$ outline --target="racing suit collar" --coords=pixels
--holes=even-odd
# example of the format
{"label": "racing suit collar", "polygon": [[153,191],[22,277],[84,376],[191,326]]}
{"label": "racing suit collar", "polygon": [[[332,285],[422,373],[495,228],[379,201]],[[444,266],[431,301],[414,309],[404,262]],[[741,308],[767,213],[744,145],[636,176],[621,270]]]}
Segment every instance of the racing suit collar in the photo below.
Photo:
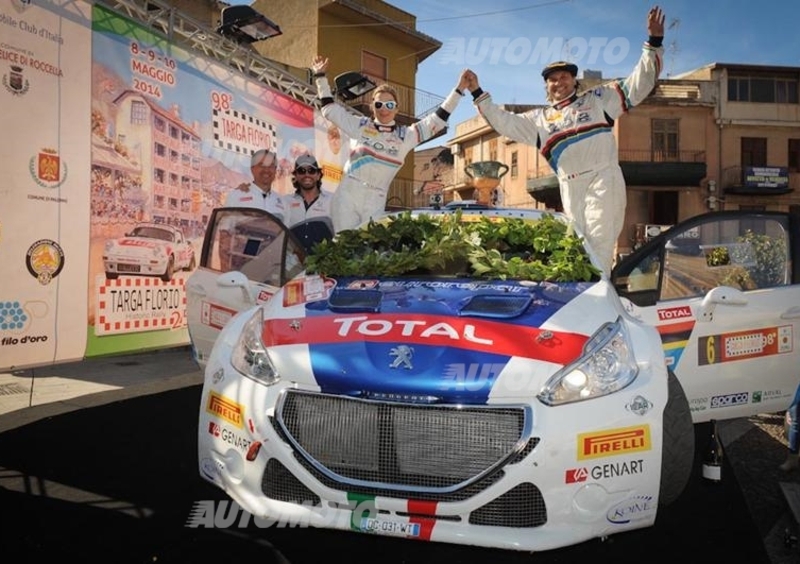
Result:
{"label": "racing suit collar", "polygon": [[572,103],[578,98],[577,91],[576,89],[571,95],[564,99],[551,105],[555,109],[561,109],[567,106]]}
{"label": "racing suit collar", "polygon": [[382,123],[374,119],[373,123],[374,127],[379,131],[384,132],[390,132],[397,128],[395,121],[393,120],[388,123]]}

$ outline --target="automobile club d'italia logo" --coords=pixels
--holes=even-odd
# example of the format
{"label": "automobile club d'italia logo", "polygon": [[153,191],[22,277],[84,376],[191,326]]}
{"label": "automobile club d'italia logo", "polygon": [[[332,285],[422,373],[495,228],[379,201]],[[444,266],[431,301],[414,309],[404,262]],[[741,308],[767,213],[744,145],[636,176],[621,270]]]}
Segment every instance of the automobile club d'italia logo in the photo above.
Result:
{"label": "automobile club d'italia logo", "polygon": [[3,74],[2,82],[7,91],[16,96],[24,95],[29,89],[30,85],[28,79],[23,76],[23,67],[19,65],[10,65],[9,69],[9,73]]}
{"label": "automobile club d'italia logo", "polygon": [[55,149],[47,148],[42,148],[38,154],[30,159],[29,166],[30,173],[36,183],[43,188],[56,188],[62,185],[66,181],[67,175],[67,167]]}
{"label": "automobile club d'italia logo", "polygon": [[34,277],[43,285],[49,284],[61,271],[64,265],[64,254],[62,249],[56,242],[49,239],[40,239],[30,246],[26,254],[26,265],[29,272]]}

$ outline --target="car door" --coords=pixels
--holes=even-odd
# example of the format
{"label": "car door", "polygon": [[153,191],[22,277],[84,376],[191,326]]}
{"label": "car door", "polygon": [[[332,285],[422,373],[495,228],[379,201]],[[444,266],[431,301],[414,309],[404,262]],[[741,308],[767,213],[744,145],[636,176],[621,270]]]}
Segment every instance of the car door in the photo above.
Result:
{"label": "car door", "polygon": [[188,277],[186,284],[188,329],[196,361],[203,367],[221,330],[237,312],[267,301],[283,284],[303,270],[305,252],[302,245],[276,216],[255,208],[217,208],[211,215],[204,239],[198,268]]}
{"label": "car door", "polygon": [[646,244],[615,267],[612,273],[612,281],[631,315],[655,326],[660,334],[668,367],[676,374],[686,393],[695,423],[785,410],[791,403],[800,379],[800,217],[790,214],[767,212],[725,211],[697,216],[675,226]]}

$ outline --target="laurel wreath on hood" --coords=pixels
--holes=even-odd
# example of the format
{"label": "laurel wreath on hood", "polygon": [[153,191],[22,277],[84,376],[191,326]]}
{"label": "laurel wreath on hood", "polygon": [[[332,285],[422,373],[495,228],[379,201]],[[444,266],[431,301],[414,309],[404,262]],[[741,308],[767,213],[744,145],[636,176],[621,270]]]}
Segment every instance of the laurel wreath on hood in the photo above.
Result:
{"label": "laurel wreath on hood", "polygon": [[306,272],[335,277],[350,276],[390,277],[410,274],[416,276],[434,275],[486,279],[516,279],[538,281],[587,281],[599,278],[600,271],[592,265],[582,243],[568,225],[545,213],[539,220],[477,216],[463,217],[460,209],[452,213],[414,215],[409,211],[370,222],[361,228],[340,231],[334,239],[317,244],[306,259]]}

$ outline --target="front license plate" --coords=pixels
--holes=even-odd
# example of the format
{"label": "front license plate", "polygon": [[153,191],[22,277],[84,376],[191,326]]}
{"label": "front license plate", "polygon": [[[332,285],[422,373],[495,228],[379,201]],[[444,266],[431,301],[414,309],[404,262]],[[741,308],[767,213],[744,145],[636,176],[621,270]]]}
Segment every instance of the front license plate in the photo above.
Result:
{"label": "front license plate", "polygon": [[404,521],[396,521],[373,518],[362,518],[360,522],[361,531],[385,535],[401,536],[406,537],[408,536],[415,537],[419,536],[420,529],[420,525],[416,523],[411,523]]}
{"label": "front license plate", "polygon": [[140,273],[140,266],[138,265],[118,264],[117,269],[118,272],[136,273]]}

